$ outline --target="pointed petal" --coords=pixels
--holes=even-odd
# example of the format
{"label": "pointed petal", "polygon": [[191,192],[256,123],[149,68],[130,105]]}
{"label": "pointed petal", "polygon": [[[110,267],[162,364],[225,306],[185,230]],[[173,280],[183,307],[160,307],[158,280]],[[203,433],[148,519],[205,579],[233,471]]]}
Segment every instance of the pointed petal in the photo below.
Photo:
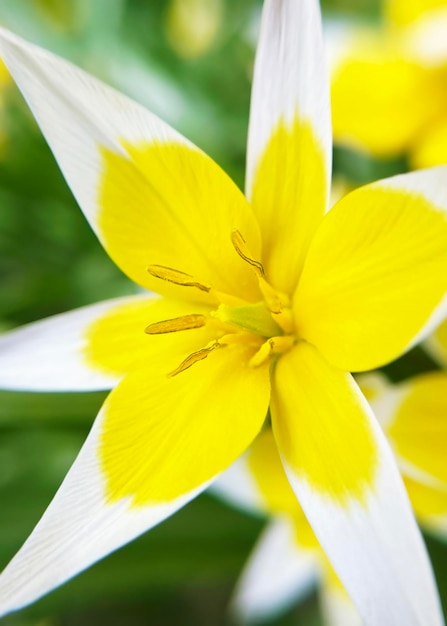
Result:
{"label": "pointed petal", "polygon": [[[146,296],[133,296],[126,298],[119,298],[84,307],[30,324],[0,335],[0,388],[35,391],[85,391],[112,388],[126,370],[124,364],[133,360],[140,335],[132,341],[130,329],[123,329],[120,338],[126,346],[126,353],[115,354],[115,361],[120,361],[121,369],[105,369],[86,357],[89,342],[88,335],[89,328],[120,309],[145,311],[152,306],[152,300]],[[143,332],[140,338],[145,339]]]}
{"label": "pointed petal", "polygon": [[[112,258],[135,282],[148,289],[179,297],[179,287],[154,278],[147,273],[147,266],[153,264],[163,265],[192,275],[198,281],[222,291],[250,298],[257,290],[257,283],[250,269],[234,251],[231,241],[231,233],[234,228],[242,233],[254,255],[259,258],[260,246],[258,227],[251,210],[243,195],[213,161],[167,125],[140,106],[63,60],[0,29],[0,53],[24,95],[39,124],[74,195],[100,240]],[[195,299],[211,299],[204,291],[180,288],[183,295]]]}
{"label": "pointed petal", "polygon": [[267,526],[258,541],[246,565],[236,588],[232,603],[232,609],[236,616],[244,623],[253,623],[272,619],[299,601],[315,586],[318,575],[317,559],[314,552],[305,550],[300,548],[295,538],[295,530],[290,520],[278,517]]}
{"label": "pointed petal", "polygon": [[295,320],[298,334],[317,347],[329,361],[346,371],[371,370],[396,358],[429,333],[446,314],[447,266],[447,167],[440,167],[383,180],[361,188],[347,195],[326,215],[313,240],[294,300]]}
{"label": "pointed petal", "polygon": [[366,624],[396,626],[403,624],[423,625],[428,624],[439,625],[443,622],[430,565],[392,454],[374,415],[351,377],[328,364],[312,346],[303,342],[280,358],[276,367],[272,401],[272,420],[275,436],[289,479],[311,525],[342,583],[355,603]]}
{"label": "pointed petal", "polygon": [[166,372],[173,370],[190,353],[206,345],[213,337],[212,329],[205,327],[189,332],[149,336],[143,332],[148,324],[192,313],[203,313],[208,310],[202,305],[158,299],[140,295],[114,299],[85,307],[29,324],[0,336],[0,388],[34,391],[85,391],[112,388],[127,373],[148,361],[164,363]]}
{"label": "pointed petal", "polygon": [[296,285],[310,240],[327,207],[330,184],[332,147],[331,142],[329,89],[324,57],[319,6],[317,0],[267,0],[264,5],[260,36],[255,66],[250,117],[247,163],[247,195],[260,222],[263,239],[263,259],[269,280],[280,290],[290,293]]}
{"label": "pointed petal", "polygon": [[214,351],[208,359],[172,378],[157,371],[157,364],[134,373],[124,379],[108,398],[84,446],[56,496],[29,539],[0,576],[0,615],[28,604],[104,556],[166,518],[204,489],[214,477],[228,467],[258,433],[266,414],[269,400],[269,367],[251,368],[244,364],[249,361],[243,347],[233,347]]}

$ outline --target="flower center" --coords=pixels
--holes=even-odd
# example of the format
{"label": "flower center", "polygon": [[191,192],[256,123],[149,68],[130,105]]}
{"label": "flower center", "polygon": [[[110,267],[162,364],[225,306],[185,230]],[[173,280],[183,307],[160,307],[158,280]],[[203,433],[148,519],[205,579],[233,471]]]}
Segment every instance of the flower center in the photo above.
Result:
{"label": "flower center", "polygon": [[253,355],[248,364],[253,367],[258,367],[269,359],[290,349],[296,341],[292,314],[289,298],[276,290],[267,282],[264,268],[261,262],[253,258],[240,231],[234,230],[230,235],[235,250],[242,260],[250,265],[258,280],[262,300],[255,303],[248,303],[233,296],[219,292],[192,276],[179,270],[159,265],[151,265],[146,269],[152,276],[184,287],[195,288],[214,295],[220,304],[207,314],[191,314],[150,324],[144,331],[149,335],[169,333],[196,329],[211,324],[216,330],[216,338],[204,347],[188,356],[169,376],[175,376],[205,358],[216,349],[234,345],[249,345],[253,350]]}

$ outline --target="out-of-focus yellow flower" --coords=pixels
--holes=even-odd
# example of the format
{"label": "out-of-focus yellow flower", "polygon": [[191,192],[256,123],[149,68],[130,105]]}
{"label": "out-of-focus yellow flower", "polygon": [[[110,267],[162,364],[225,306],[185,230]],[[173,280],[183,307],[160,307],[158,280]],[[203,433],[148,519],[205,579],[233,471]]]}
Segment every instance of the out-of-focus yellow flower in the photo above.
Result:
{"label": "out-of-focus yellow flower", "polygon": [[5,151],[5,146],[7,135],[5,131],[4,112],[5,102],[4,93],[5,89],[10,82],[11,78],[9,73],[4,63],[0,59],[0,159]]}
{"label": "out-of-focus yellow flower", "polygon": [[430,2],[387,0],[384,7],[385,20],[380,30],[370,29],[354,34],[346,51],[334,68],[332,84],[332,103],[335,140],[370,152],[377,157],[391,157],[408,152],[412,168],[426,167],[447,162],[447,40],[443,26],[447,27],[447,2]]}
{"label": "out-of-focus yellow flower", "polygon": [[384,0],[384,12],[387,18],[394,24],[398,26],[407,26],[419,21],[422,16],[437,10],[446,8],[446,4],[445,0]]}
{"label": "out-of-focus yellow flower", "polygon": [[[272,429],[266,428],[243,457],[226,473],[214,487],[215,492],[229,502],[255,512],[261,512],[270,516],[271,520],[260,538],[239,582],[234,599],[233,608],[240,618],[249,623],[266,621],[302,598],[310,588],[318,584],[321,606],[326,626],[360,626],[364,623],[353,606],[340,580],[330,564],[291,489],[276,449]],[[373,372],[358,377],[358,381],[365,396],[371,404],[395,452],[415,514],[423,527],[443,540],[447,537],[447,474],[445,460],[445,448],[447,441],[447,397],[445,393],[447,372],[432,372],[396,385],[390,385],[381,373]],[[241,485],[244,485],[245,493],[241,499]],[[447,358],[447,344],[443,350]],[[447,331],[447,323],[442,327]]]}
{"label": "out-of-focus yellow flower", "polygon": [[196,58],[204,54],[212,44],[221,24],[223,11],[222,0],[171,0],[167,13],[166,32],[168,40],[173,49],[181,56],[187,58]]}

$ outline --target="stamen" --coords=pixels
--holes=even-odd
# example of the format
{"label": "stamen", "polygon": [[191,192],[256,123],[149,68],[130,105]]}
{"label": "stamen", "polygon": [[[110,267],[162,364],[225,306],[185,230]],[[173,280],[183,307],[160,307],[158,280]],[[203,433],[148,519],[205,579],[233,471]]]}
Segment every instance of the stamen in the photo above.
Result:
{"label": "stamen", "polygon": [[209,292],[212,288],[197,281],[196,281],[194,277],[188,274],[175,269],[160,265],[151,265],[147,267],[148,273],[155,277],[180,286],[191,287],[197,288],[202,291]]}
{"label": "stamen", "polygon": [[232,230],[231,237],[232,243],[236,251],[241,258],[252,266],[256,273],[258,277],[263,277],[265,273],[262,263],[253,259],[247,246],[245,240],[239,230]]}
{"label": "stamen", "polygon": [[259,349],[249,361],[249,367],[257,367],[263,364],[270,356],[283,353],[290,349],[295,344],[295,337],[289,335],[285,336],[279,336],[268,339]]}
{"label": "stamen", "polygon": [[218,348],[223,347],[219,342],[215,341],[207,346],[191,354],[173,371],[168,374],[168,377],[173,377],[189,368],[196,363],[207,358],[209,354],[213,351]]}
{"label": "stamen", "polygon": [[152,335],[168,333],[198,328],[203,327],[206,323],[206,317],[201,314],[193,314],[162,321],[148,325],[145,329],[145,333]]}
{"label": "stamen", "polygon": [[269,340],[262,344],[262,345],[249,361],[249,366],[253,368],[257,367],[261,365],[271,356],[272,350],[271,340]]}

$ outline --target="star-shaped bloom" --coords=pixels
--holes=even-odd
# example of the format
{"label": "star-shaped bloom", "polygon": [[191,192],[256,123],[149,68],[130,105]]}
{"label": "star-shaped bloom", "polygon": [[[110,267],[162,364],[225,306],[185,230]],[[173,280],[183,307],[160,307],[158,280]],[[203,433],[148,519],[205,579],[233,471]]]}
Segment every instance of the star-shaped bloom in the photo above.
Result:
{"label": "star-shaped bloom", "polygon": [[371,369],[392,360],[425,335],[445,312],[447,285],[447,167],[442,167],[382,181],[351,193],[328,212],[331,166],[330,105],[317,0],[266,0],[254,74],[247,157],[246,198],[211,159],[149,112],[67,63],[1,30],[0,52],[33,111],[75,197],[111,258],[140,286],[163,295],[158,299],[148,295],[97,304],[5,335],[0,345],[2,385],[38,389],[89,389],[115,385],[65,481],[29,539],[0,576],[0,613],[24,606],[175,512],[204,489],[245,451],[270,415],[276,443],[291,485],[328,558],[368,625],[442,624],[442,618],[430,565],[390,448],[366,400],[348,372]]}
{"label": "star-shaped bloom", "polygon": [[[360,626],[363,622],[334,571],[296,500],[283,469],[271,429],[265,428],[247,452],[212,486],[213,492],[228,502],[251,513],[268,515],[271,520],[259,539],[238,583],[233,602],[233,609],[243,623],[258,623],[270,619],[300,600],[318,583],[320,602],[327,626]],[[419,376],[394,386],[389,384],[378,373],[363,375],[358,380],[360,387],[370,402],[393,448],[414,510],[421,526],[444,541],[447,537],[447,466],[445,462],[445,452],[447,445],[447,398],[446,394],[447,372],[435,372]]]}
{"label": "star-shaped bloom", "polygon": [[385,0],[383,22],[380,28],[349,29],[350,34],[345,32],[342,45],[337,45],[337,60],[334,67],[332,86],[332,106],[335,140],[369,152],[378,157],[394,157],[406,153],[413,168],[442,164],[447,161],[447,2],[443,0]]}

